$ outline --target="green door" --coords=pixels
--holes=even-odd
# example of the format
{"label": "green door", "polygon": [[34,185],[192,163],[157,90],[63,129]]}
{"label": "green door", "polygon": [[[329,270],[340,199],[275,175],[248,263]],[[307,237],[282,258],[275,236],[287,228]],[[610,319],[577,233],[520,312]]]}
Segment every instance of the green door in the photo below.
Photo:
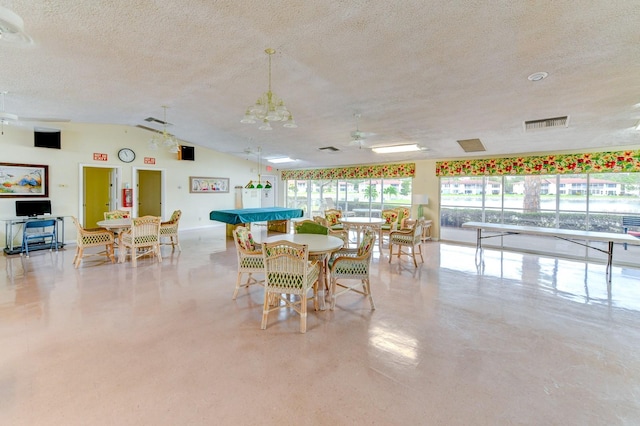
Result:
{"label": "green door", "polygon": [[161,172],[154,170],[138,170],[138,189],[137,193],[138,201],[138,216],[143,216],[147,215],[158,216],[162,216],[161,193]]}
{"label": "green door", "polygon": [[113,172],[111,168],[89,167],[83,168],[84,190],[84,227],[89,228],[97,227],[97,221],[104,220],[104,212],[110,210],[111,177]]}

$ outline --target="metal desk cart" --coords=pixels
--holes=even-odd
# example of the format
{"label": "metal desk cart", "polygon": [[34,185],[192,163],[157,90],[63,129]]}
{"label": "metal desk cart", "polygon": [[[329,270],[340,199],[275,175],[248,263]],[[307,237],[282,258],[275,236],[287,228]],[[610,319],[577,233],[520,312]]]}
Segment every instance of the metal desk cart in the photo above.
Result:
{"label": "metal desk cart", "polygon": [[[31,221],[54,219],[56,220],[56,233],[58,241],[57,243],[59,248],[64,247],[64,218],[68,216],[48,215],[42,215],[44,216],[30,217],[18,217],[1,219],[5,224],[5,244],[4,253],[8,255],[19,254],[22,250],[22,243],[21,239],[23,226],[26,222]],[[51,244],[30,244],[29,250],[35,250],[48,249]],[[20,236],[20,241],[15,240]]]}

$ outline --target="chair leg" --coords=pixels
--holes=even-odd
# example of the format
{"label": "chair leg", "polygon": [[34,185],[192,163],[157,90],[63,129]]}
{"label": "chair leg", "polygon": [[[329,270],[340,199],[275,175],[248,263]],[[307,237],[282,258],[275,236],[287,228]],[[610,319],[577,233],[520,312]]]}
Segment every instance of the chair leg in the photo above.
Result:
{"label": "chair leg", "polygon": [[418,265],[417,265],[415,249],[415,246],[414,246],[412,247],[411,248],[411,253],[414,265],[417,268]]}
{"label": "chair leg", "polygon": [[112,261],[110,262],[115,263],[114,244],[107,244],[106,248],[107,252],[107,257]]}
{"label": "chair leg", "polygon": [[390,264],[392,259],[393,253],[393,245],[390,241],[389,244],[389,262]]}
{"label": "chair leg", "polygon": [[[313,285],[313,296],[314,310],[317,311],[319,310],[319,302],[318,293],[319,281],[317,280]],[[324,295],[324,291],[323,289],[323,293]]]}
{"label": "chair leg", "polygon": [[333,278],[332,276],[330,285],[331,291],[330,295],[331,301],[330,310],[334,310],[335,308],[336,300],[337,280],[334,276]]}
{"label": "chair leg", "polygon": [[72,263],[76,269],[77,268],[78,268],[77,260],[81,251],[80,247],[78,246],[76,246],[76,249],[74,257]]}
{"label": "chair leg", "polygon": [[306,333],[306,329],[307,309],[307,293],[306,291],[301,295],[300,322],[300,332],[302,333]]}
{"label": "chair leg", "polygon": [[422,252],[422,248],[421,244],[418,244],[418,248],[420,257],[421,259],[421,263],[424,263],[424,261]]}
{"label": "chair leg", "polygon": [[156,244],[154,249],[157,257],[158,258],[158,262],[161,263],[162,261],[162,257],[159,243],[157,244]]}
{"label": "chair leg", "polygon": [[366,278],[362,280],[363,282],[363,286],[368,297],[371,306],[371,310],[376,310],[375,305],[372,297],[370,285],[370,279]]}
{"label": "chair leg", "polygon": [[232,300],[236,300],[240,287],[242,272],[238,272],[237,277],[234,293],[233,292]]}
{"label": "chair leg", "polygon": [[266,329],[268,316],[269,308],[270,293],[265,289],[264,295],[263,310],[261,326],[261,329]]}

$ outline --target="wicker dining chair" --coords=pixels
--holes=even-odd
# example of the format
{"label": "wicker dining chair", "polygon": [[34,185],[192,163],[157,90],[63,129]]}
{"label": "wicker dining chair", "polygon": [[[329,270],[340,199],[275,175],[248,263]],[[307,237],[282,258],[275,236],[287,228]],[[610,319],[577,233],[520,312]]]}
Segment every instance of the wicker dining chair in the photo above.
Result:
{"label": "wicker dining chair", "polygon": [[120,233],[119,240],[119,263],[124,262],[127,256],[131,257],[133,267],[137,267],[137,258],[147,255],[152,255],[158,258],[158,262],[162,262],[162,258],[160,250],[160,226],[161,218],[154,216],[145,216],[138,218],[133,218],[131,228]]}
{"label": "wicker dining chair", "polygon": [[342,211],[337,209],[328,209],[324,211],[325,218],[327,219],[330,228],[334,230],[340,230],[344,228],[344,227],[340,220],[343,216]]}
{"label": "wicker dining chair", "polygon": [[[77,230],[76,247],[75,255],[73,259],[74,268],[78,268],[85,257],[98,256],[106,256],[113,263],[115,263],[114,246],[115,237],[113,232],[104,228],[98,228],[86,229],[82,227],[77,218],[72,216],[72,220]],[[84,249],[91,247],[101,247],[104,246],[105,250],[95,253],[86,253]]]}
{"label": "wicker dining chair", "polygon": [[[248,287],[254,284],[264,285],[264,280],[258,280],[252,276],[255,273],[264,274],[264,266],[262,248],[260,244],[256,243],[253,239],[249,229],[243,226],[239,226],[233,230],[233,236],[237,254],[238,268],[236,284],[232,299],[235,300],[241,287]],[[247,279],[243,284],[242,279],[243,274],[247,274]]]}
{"label": "wicker dining chair", "polygon": [[389,262],[390,264],[394,254],[393,245],[397,246],[398,250],[396,254],[399,261],[403,255],[410,256],[412,259],[415,267],[417,267],[416,254],[416,248],[423,264],[424,262],[421,245],[424,222],[424,218],[418,218],[412,228],[400,230],[391,231],[389,235]]}
{"label": "wicker dining chair", "polygon": [[394,209],[398,212],[398,217],[396,227],[397,229],[401,229],[405,227],[404,224],[405,221],[410,220],[410,208],[406,207],[398,207]]}
{"label": "wicker dining chair", "polygon": [[331,290],[330,292],[331,300],[331,305],[330,309],[334,310],[337,297],[350,291],[363,295],[368,299],[372,310],[375,310],[375,305],[372,297],[370,283],[370,270],[373,246],[375,245],[376,233],[372,228],[367,228],[364,233],[359,247],[354,249],[344,248],[333,253],[329,261]]}
{"label": "wicker dining chair", "polygon": [[328,220],[324,217],[320,216],[314,216],[313,219],[313,221],[318,223],[328,228],[329,228],[329,224]]}
{"label": "wicker dining chair", "polygon": [[[318,284],[320,273],[319,263],[309,261],[307,245],[282,240],[269,243],[265,241],[262,245],[265,269],[265,286],[263,310],[261,329],[266,329],[269,312],[286,308],[291,308],[300,315],[300,333],[306,333],[307,307],[309,289],[313,291],[314,309],[318,310]],[[290,301],[289,296],[293,296]]]}
{"label": "wicker dining chair", "polygon": [[181,253],[181,247],[179,243],[178,232],[179,221],[181,216],[181,210],[175,210],[172,215],[169,221],[161,222],[160,227],[160,239],[161,237],[160,245],[172,245],[172,252],[176,246]]}
{"label": "wicker dining chair", "polygon": [[[381,211],[381,217],[386,221],[381,227],[381,237],[387,236],[388,237],[391,231],[397,230],[398,218],[398,212],[394,209],[386,209]],[[380,241],[380,247],[382,247],[382,241]]]}
{"label": "wicker dining chair", "polygon": [[294,228],[294,233],[311,234],[317,234],[326,235],[330,232],[328,227],[313,220],[308,220],[303,220],[295,223]]}

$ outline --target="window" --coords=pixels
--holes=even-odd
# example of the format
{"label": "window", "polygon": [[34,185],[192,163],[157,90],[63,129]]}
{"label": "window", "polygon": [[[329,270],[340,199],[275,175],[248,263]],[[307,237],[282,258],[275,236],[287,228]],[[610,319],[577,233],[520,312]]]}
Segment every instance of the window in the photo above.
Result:
{"label": "window", "polygon": [[[440,178],[441,204],[440,221],[441,225],[440,239],[475,244],[475,231],[461,228],[462,222],[477,221],[567,229],[622,233],[621,216],[626,215],[640,215],[640,173],[603,173],[599,174],[522,175],[458,177],[444,177]],[[597,251],[579,247],[569,242],[532,236],[511,235],[503,238],[489,238],[482,245],[521,250],[592,259],[603,259],[603,254]],[[640,248],[630,246],[624,252],[618,251],[617,260],[635,262],[634,257],[640,255]]]}
{"label": "window", "polygon": [[412,178],[378,178],[374,179],[320,180],[288,180],[286,184],[287,190],[287,207],[302,208],[305,212],[305,217],[322,216],[327,208],[336,208],[351,215],[380,217],[381,210],[403,206],[411,207],[412,187]]}

